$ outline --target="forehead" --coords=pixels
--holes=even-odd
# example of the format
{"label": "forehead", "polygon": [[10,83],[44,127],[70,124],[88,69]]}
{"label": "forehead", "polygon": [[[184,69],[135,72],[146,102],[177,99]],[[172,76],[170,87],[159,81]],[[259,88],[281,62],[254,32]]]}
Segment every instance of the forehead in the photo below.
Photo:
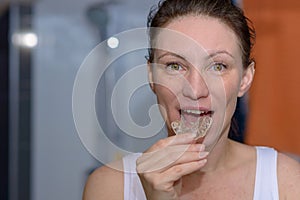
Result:
{"label": "forehead", "polygon": [[231,54],[235,59],[240,60],[242,59],[242,53],[239,45],[239,41],[236,35],[229,26],[219,20],[215,18],[204,16],[185,16],[183,17],[177,18],[172,21],[163,29],[159,32],[156,38],[155,44],[156,48],[157,48],[172,52],[177,54],[186,56],[187,55],[193,59],[201,57],[206,55],[212,52],[221,51],[225,51]]}

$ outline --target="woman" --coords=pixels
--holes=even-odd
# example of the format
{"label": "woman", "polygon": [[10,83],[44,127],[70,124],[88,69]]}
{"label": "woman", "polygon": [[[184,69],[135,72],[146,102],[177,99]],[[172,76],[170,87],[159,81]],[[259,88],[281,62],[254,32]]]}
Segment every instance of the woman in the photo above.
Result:
{"label": "woman", "polygon": [[[254,63],[250,57],[253,37],[254,33],[242,11],[226,0],[165,0],[160,3],[157,11],[150,12],[148,23],[149,27],[156,27],[149,31],[151,47],[149,54],[148,66],[150,85],[157,98],[163,116],[166,122],[169,137],[159,141],[142,154],[135,154],[124,157],[122,162],[115,163],[116,167],[121,167],[124,171],[118,171],[106,166],[97,169],[89,178],[84,192],[84,199],[88,200],[97,199],[224,199],[264,199],[300,199],[300,168],[298,163],[273,149],[264,147],[253,147],[238,143],[228,139],[228,134],[237,99],[245,94],[251,85],[254,74]],[[186,129],[185,133],[176,135],[171,122],[186,123],[188,128],[204,118],[211,120],[204,136],[199,136],[191,129]]]}

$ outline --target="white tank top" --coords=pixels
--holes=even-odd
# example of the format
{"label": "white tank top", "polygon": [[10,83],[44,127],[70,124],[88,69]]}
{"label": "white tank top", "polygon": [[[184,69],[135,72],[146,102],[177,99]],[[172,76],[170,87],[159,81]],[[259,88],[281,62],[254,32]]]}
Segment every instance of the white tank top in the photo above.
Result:
{"label": "white tank top", "polygon": [[[277,151],[271,148],[265,147],[256,147],[257,154],[256,175],[255,181],[254,196],[253,200],[279,200],[278,186],[277,179]],[[142,185],[136,171],[136,160],[141,154],[140,152],[135,154],[131,154],[123,158],[124,174],[124,200],[146,200],[146,197],[144,193]]]}

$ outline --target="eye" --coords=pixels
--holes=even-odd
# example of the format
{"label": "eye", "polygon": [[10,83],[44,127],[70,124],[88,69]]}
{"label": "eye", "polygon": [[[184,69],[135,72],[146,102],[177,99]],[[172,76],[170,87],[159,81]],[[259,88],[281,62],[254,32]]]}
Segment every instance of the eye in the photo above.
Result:
{"label": "eye", "polygon": [[214,63],[211,67],[212,70],[217,72],[221,72],[225,70],[227,67],[225,64],[219,63]]}
{"label": "eye", "polygon": [[167,63],[166,65],[166,69],[169,71],[180,71],[185,69],[180,65],[181,64],[176,63]]}
{"label": "eye", "polygon": [[182,69],[182,66],[180,64],[176,63],[168,63],[166,66],[167,69],[172,70],[178,71],[178,70]]}

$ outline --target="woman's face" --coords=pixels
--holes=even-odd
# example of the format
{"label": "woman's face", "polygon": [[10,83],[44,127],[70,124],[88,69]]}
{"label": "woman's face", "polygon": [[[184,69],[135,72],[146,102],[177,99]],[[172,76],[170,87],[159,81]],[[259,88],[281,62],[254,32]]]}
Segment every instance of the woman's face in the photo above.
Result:
{"label": "woman's face", "polygon": [[[244,70],[242,64],[242,54],[238,38],[234,33],[227,25],[215,18],[200,16],[185,16],[172,21],[157,34],[154,44],[154,64],[149,65],[149,78],[151,87],[157,96],[158,101],[162,115],[166,121],[169,135],[175,134],[170,127],[171,122],[183,118],[192,122],[196,120],[201,116],[210,116],[213,120],[212,126],[206,136],[204,142],[207,146],[215,144],[223,133],[227,133],[229,129],[231,118],[235,110],[237,97],[243,95],[248,89],[251,83],[253,76],[253,65]],[[198,141],[203,143],[203,138]]]}

